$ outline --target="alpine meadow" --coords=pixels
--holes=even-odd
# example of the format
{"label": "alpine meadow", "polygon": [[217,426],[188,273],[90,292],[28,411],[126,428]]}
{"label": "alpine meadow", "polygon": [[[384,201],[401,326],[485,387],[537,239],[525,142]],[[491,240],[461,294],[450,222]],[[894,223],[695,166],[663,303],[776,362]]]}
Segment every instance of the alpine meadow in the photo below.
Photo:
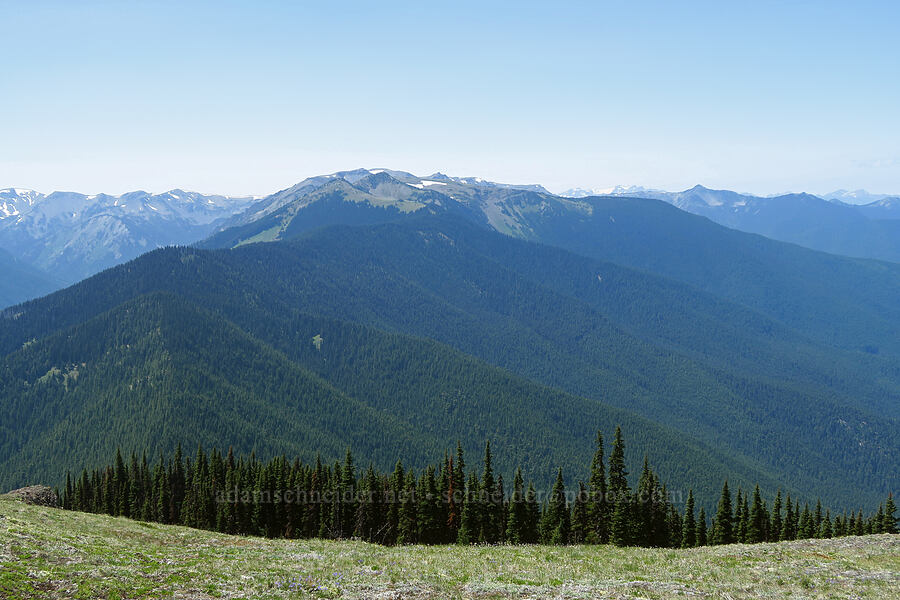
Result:
{"label": "alpine meadow", "polygon": [[4,4],[6,91],[0,100],[0,265],[0,599],[312,598],[894,598],[900,585],[900,130],[895,3],[746,5],[643,3],[348,4],[342,7],[275,1],[114,5],[103,2]]}

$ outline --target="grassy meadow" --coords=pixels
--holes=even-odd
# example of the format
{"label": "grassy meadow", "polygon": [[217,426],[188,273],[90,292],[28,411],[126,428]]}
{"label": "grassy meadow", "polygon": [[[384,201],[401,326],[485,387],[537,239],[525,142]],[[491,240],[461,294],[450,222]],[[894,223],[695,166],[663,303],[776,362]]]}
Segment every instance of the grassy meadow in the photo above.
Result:
{"label": "grassy meadow", "polygon": [[735,545],[686,550],[624,549],[606,546],[383,547],[354,541],[276,540],[230,536],[189,529],[26,505],[8,498],[0,498],[0,599],[61,598],[231,598],[375,598],[380,599],[429,598],[896,598],[900,589],[900,534],[753,545]]}

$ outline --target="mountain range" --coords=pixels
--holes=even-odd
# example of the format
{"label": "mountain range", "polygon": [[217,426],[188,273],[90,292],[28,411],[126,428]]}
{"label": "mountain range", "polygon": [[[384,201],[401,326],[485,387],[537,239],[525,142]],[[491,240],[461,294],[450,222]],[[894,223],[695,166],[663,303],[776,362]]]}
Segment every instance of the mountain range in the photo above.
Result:
{"label": "mountain range", "polygon": [[461,442],[473,452],[488,438],[504,449],[506,475],[520,462],[549,479],[558,465],[575,474],[589,461],[595,431],[622,425],[628,436],[632,471],[646,452],[673,488],[694,487],[701,502],[710,507],[725,476],[745,489],[754,483],[844,508],[875,500],[898,487],[900,424],[900,264],[835,256],[727,228],[658,200],[623,197],[562,198],[535,186],[507,186],[437,174],[422,178],[402,172],[357,170],[311,179],[247,206],[195,247],[158,249],[51,295],[0,312],[0,408],[11,418],[1,424],[0,485],[16,485],[36,476],[58,481],[66,469],[104,461],[118,445],[155,452],[176,444],[234,445],[237,451],[335,458],[349,445],[384,468],[400,454],[413,465]]}
{"label": "mountain range", "polygon": [[[532,192],[554,206],[594,196],[609,196],[659,199],[732,228],[836,254],[899,261],[900,197],[839,190],[820,198],[806,194],[790,194],[774,197],[760,197],[698,187],[675,193],[633,186],[596,190],[572,189],[556,197],[540,185],[512,185],[490,182],[477,177],[449,177],[438,172],[426,178],[388,169],[358,169],[310,178],[265,198],[211,196],[178,190],[155,194],[140,191],[117,195],[58,192],[46,195],[27,189],[8,188],[0,191],[0,248],[18,262],[16,268],[8,268],[4,291],[0,290],[0,307],[38,296],[135,257],[148,250],[169,245],[184,245],[199,242],[212,233],[261,220],[297,199],[341,181],[353,186],[372,175],[384,174],[398,184],[439,193],[425,202],[440,201],[439,196],[460,195],[469,206],[476,197],[491,202],[498,193]],[[396,204],[410,189],[381,187],[373,190],[350,190],[350,195],[365,192],[400,211],[416,208],[413,204]],[[518,215],[504,215],[499,205],[482,210],[497,230],[508,233],[520,226]],[[322,217],[334,223],[352,223],[350,215],[309,215],[314,226]]]}
{"label": "mountain range", "polygon": [[[789,194],[767,197],[756,196],[724,190],[712,190],[699,185],[682,192],[668,192],[637,187],[619,187],[606,191],[603,195],[663,200],[685,211],[700,215],[731,228],[839,255],[886,260],[900,262],[900,196],[872,195],[860,190],[855,192],[837,191],[822,198],[809,194]],[[568,191],[562,195],[578,198],[594,195],[587,191],[575,189]]]}
{"label": "mountain range", "polygon": [[129,260],[149,250],[168,245],[182,245],[192,243],[208,235],[221,221],[246,207],[253,199],[206,195],[178,190],[155,194],[139,191],[116,196],[103,194],[91,195],[67,192],[55,192],[47,196],[31,190],[10,188],[0,190],[0,247],[34,269],[43,273],[48,279],[70,284],[109,267]]}

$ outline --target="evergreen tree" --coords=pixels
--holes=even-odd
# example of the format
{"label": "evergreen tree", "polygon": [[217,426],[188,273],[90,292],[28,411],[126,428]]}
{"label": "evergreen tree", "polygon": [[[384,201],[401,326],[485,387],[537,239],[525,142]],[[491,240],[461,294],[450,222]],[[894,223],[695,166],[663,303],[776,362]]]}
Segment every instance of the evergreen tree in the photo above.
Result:
{"label": "evergreen tree", "polygon": [[812,535],[809,537],[816,537],[821,526],[823,519],[823,514],[821,502],[818,498],[814,515],[814,521],[812,525]]}
{"label": "evergreen tree", "polygon": [[596,448],[590,468],[588,512],[589,522],[589,533],[586,540],[591,543],[607,543],[609,539],[609,504],[607,496],[607,486],[604,462],[604,445],[602,433],[598,430],[596,440]]}
{"label": "evergreen tree", "polygon": [[386,544],[393,544],[397,543],[400,514],[401,500],[404,493],[405,477],[402,461],[398,460],[394,470],[390,478],[389,486],[390,492],[387,499],[385,532],[384,536]]}
{"label": "evergreen tree", "polygon": [[580,544],[584,543],[590,530],[588,504],[588,492],[583,482],[579,482],[579,490],[575,498],[572,506],[571,527],[570,542],[574,544]]}
{"label": "evergreen tree", "polygon": [[[459,440],[457,444],[455,465],[453,465],[454,471],[454,479],[457,489],[457,513],[459,516],[459,522],[461,525],[461,519],[463,508],[467,495],[465,490],[466,486],[465,463],[463,449]],[[457,535],[459,525],[457,525]]]}
{"label": "evergreen tree", "polygon": [[797,539],[809,539],[815,537],[816,529],[815,520],[809,508],[809,504],[806,504],[800,517],[798,533]]}
{"label": "evergreen tree", "polygon": [[617,426],[609,461],[609,470],[608,485],[611,514],[610,529],[609,537],[611,542],[618,546],[626,546],[632,542],[632,500],[627,480],[627,470],[625,465],[624,444],[621,428]]}
{"label": "evergreen tree", "polygon": [[879,504],[878,511],[873,519],[870,521],[868,533],[873,534],[879,534],[883,532],[883,525],[885,520],[885,516],[883,504]]}
{"label": "evergreen tree", "polygon": [[766,541],[768,533],[768,520],[761,496],[758,484],[754,491],[752,506],[749,512],[746,543],[754,544]]}
{"label": "evergreen tree", "polygon": [[447,470],[447,485],[445,493],[446,503],[446,533],[445,540],[447,543],[456,541],[460,522],[460,518],[459,501],[462,496],[459,492],[464,484],[463,480],[457,478],[457,472],[454,467],[454,460],[452,456],[448,459]]}
{"label": "evergreen tree", "polygon": [[414,471],[411,468],[406,474],[406,481],[400,502],[397,541],[398,544],[413,544],[418,542],[418,509],[416,501],[416,479]]}
{"label": "evergreen tree", "polygon": [[786,502],[786,512],[779,538],[783,541],[788,541],[796,538],[796,531],[793,526],[794,520],[794,511],[790,495],[788,494]]}
{"label": "evergreen tree", "polygon": [[113,483],[114,505],[113,515],[130,516],[130,503],[128,502],[129,480],[129,475],[125,466],[119,447],[116,451],[114,477]]}
{"label": "evergreen tree", "polygon": [[773,502],[772,519],[770,533],[767,541],[776,542],[781,538],[783,528],[782,509],[782,499],[781,490],[779,489]]}
{"label": "evergreen tree", "polygon": [[498,493],[498,487],[493,473],[491,447],[489,440],[485,447],[483,470],[477,502],[481,530],[478,537],[478,541],[488,543],[496,543],[502,540],[502,530],[505,521],[502,508],[503,499]]}
{"label": "evergreen tree", "polygon": [[492,505],[495,515],[496,522],[498,523],[498,542],[505,541],[507,507],[504,483],[502,475],[498,475],[497,482],[495,500]]}
{"label": "evergreen tree", "polygon": [[714,529],[715,537],[713,541],[714,544],[730,544],[735,542],[733,523],[733,517],[730,492],[726,481],[723,487],[714,521]]}
{"label": "evergreen tree", "polygon": [[532,544],[539,542],[540,507],[537,499],[537,495],[533,483],[529,483],[528,491],[526,492],[525,503],[526,506],[525,513],[526,520],[522,528],[522,542]]}
{"label": "evergreen tree", "polygon": [[621,547],[630,545],[634,542],[633,523],[633,504],[630,496],[625,496],[620,500],[616,501],[611,521],[610,532],[610,542],[615,545]]}
{"label": "evergreen tree", "polygon": [[696,546],[706,546],[708,542],[707,527],[707,517],[704,508],[701,506],[697,523]]}
{"label": "evergreen tree", "polygon": [[661,505],[666,512],[665,527],[664,534],[666,536],[662,543],[653,540],[650,545],[654,547],[664,547],[681,548],[683,540],[683,518],[678,512],[677,508],[672,503],[668,503]]}
{"label": "evergreen tree", "polygon": [[865,525],[862,510],[859,510],[857,515],[856,526],[854,533],[854,535],[860,536],[865,534]]}
{"label": "evergreen tree", "polygon": [[740,538],[742,543],[747,543],[749,538],[750,519],[751,513],[749,503],[749,492],[744,494],[742,501],[742,505],[740,527]]}
{"label": "evergreen tree", "polygon": [[471,544],[477,542],[480,529],[481,529],[478,509],[479,505],[477,501],[478,489],[478,482],[474,474],[470,474],[466,487],[466,495],[461,514],[460,527],[456,537],[459,544]]}
{"label": "evergreen tree", "polygon": [[428,466],[420,479],[417,494],[417,521],[419,534],[418,541],[423,544],[435,544],[441,541],[441,535],[444,524],[441,514],[442,499],[437,489],[434,466]]}
{"label": "evergreen tree", "polygon": [[342,479],[341,484],[341,490],[342,496],[340,504],[341,508],[339,535],[340,538],[350,538],[353,533],[356,511],[356,478],[354,460],[351,450],[348,448],[346,452],[345,459],[341,474]]}
{"label": "evergreen tree", "polygon": [[155,520],[160,523],[167,524],[170,522],[170,491],[168,479],[166,471],[163,465],[162,457],[160,457],[160,461],[156,468],[156,473],[154,478],[156,491],[156,513]]}
{"label": "evergreen tree", "polygon": [[355,527],[354,536],[368,542],[375,542],[383,520],[381,512],[381,500],[380,487],[374,467],[371,462],[365,473],[357,495]]}
{"label": "evergreen tree", "polygon": [[62,508],[71,511],[72,507],[73,489],[70,472],[68,470],[66,473],[66,479],[64,496],[64,500],[62,503]]}
{"label": "evergreen tree", "polygon": [[883,533],[894,534],[898,533],[897,520],[895,513],[897,509],[893,497],[892,493],[889,493],[887,500],[886,500],[882,518],[882,525],[881,529]]}
{"label": "evergreen tree", "polygon": [[544,515],[541,525],[541,537],[544,544],[563,545],[568,543],[570,528],[569,508],[567,503],[562,471],[559,469]]}
{"label": "evergreen tree", "polygon": [[843,537],[847,535],[846,531],[847,523],[847,515],[846,511],[841,515],[839,515],[835,518],[833,530],[834,537]]}
{"label": "evergreen tree", "polygon": [[826,512],[818,531],[817,536],[819,538],[825,539],[829,539],[833,537],[833,527],[831,518],[830,514],[830,510],[826,510]]}
{"label": "evergreen tree", "polygon": [[515,473],[513,488],[508,507],[508,511],[506,531],[506,540],[512,544],[518,544],[524,542],[525,538],[525,534],[524,530],[527,520],[526,509],[527,511],[524,486],[524,482],[520,468]]}
{"label": "evergreen tree", "polygon": [[661,486],[658,478],[651,470],[652,482],[652,494],[650,498],[651,506],[651,536],[648,542],[650,546],[659,547],[681,547],[681,538],[682,518],[677,509],[669,500],[669,495],[665,485]]}
{"label": "evergreen tree", "polygon": [[[271,537],[345,537],[349,535],[375,543],[473,543],[487,540],[485,523],[496,519],[502,527],[493,540],[515,543],[583,543],[594,530],[591,508],[592,496],[582,482],[571,506],[567,501],[561,469],[542,515],[533,484],[525,491],[522,470],[517,469],[508,503],[505,498],[502,476],[493,477],[490,445],[486,445],[484,472],[480,478],[472,472],[465,486],[457,480],[458,464],[446,452],[442,461],[425,467],[420,478],[397,462],[393,475],[381,474],[371,464],[357,480],[351,454],[330,469],[317,458],[314,468],[281,455],[262,464],[252,453],[249,459],[198,447],[196,460],[160,457],[151,473],[145,454],[140,464],[133,452],[127,464],[118,449],[110,466],[83,471],[75,480],[68,472],[60,497],[63,508],[121,515],[245,535],[265,535]],[[726,480],[712,531],[708,532],[704,508],[695,520],[692,489],[681,515],[645,459],[635,495],[626,495],[609,522],[614,544],[688,548],[709,543],[729,543],[744,529],[746,542],[809,537],[827,537],[897,531],[893,495],[866,518],[862,512],[833,516],[824,509],[818,501],[814,512],[787,496],[783,518],[780,490],[774,500],[771,516],[757,484],[750,504],[750,493],[738,492],[737,531]],[[627,478],[616,478],[620,458],[624,455],[620,432],[610,458],[611,480],[628,492]],[[461,507],[456,531],[452,526],[456,497]],[[184,499],[176,510],[179,482],[183,477]],[[352,522],[345,522],[348,506],[355,507]],[[287,493],[296,494],[297,502],[289,501]],[[602,453],[592,466],[602,465]],[[494,491],[485,495],[483,486]],[[595,478],[594,488],[602,488]],[[249,497],[236,494],[249,491]]]}
{"label": "evergreen tree", "polygon": [[697,528],[694,513],[694,498],[692,488],[689,493],[685,508],[682,527],[682,534],[681,547],[686,548],[691,548],[697,546]]}
{"label": "evergreen tree", "polygon": [[[656,482],[649,465],[649,458],[645,454],[639,480],[634,505],[633,543],[643,546],[659,546],[653,542],[657,534],[654,530],[656,505],[655,500]],[[667,513],[663,513],[663,519],[668,517]]]}
{"label": "evergreen tree", "polygon": [[172,521],[177,523],[182,522],[181,515],[181,511],[186,491],[185,488],[185,476],[181,444],[179,443],[176,449],[172,463],[171,484],[172,493],[170,510]]}

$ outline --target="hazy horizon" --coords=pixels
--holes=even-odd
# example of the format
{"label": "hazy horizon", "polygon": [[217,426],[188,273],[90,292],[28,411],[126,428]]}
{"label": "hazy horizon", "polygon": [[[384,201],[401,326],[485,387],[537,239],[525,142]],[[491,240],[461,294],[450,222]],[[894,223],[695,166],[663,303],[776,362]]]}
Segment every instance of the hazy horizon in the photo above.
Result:
{"label": "hazy horizon", "polygon": [[238,5],[161,2],[150,5],[46,2],[3,4],[5,93],[0,98],[0,187],[77,191],[89,194],[180,188],[229,195],[266,195],[310,176],[369,165],[385,165],[425,175],[438,171],[512,183],[538,183],[553,191],[633,185],[679,191],[697,184],[766,196],[790,190],[824,194],[840,189],[900,193],[900,81],[895,76],[900,50],[894,42],[900,7],[894,3],[765,3],[736,8],[711,2],[550,6],[523,2],[509,8],[468,3],[445,10],[413,3],[349,4],[339,13],[324,7],[303,8],[284,2]]}
{"label": "hazy horizon", "polygon": [[[649,192],[679,193],[700,186],[708,189],[733,191],[741,194],[762,197],[769,197],[800,193],[808,193],[823,197],[838,192],[865,192],[868,196],[899,197],[900,193],[873,191],[860,188],[844,189],[835,189],[822,193],[805,190],[786,190],[769,194],[762,194],[730,187],[713,188],[700,182],[681,189],[667,189],[643,185],[639,183],[618,184],[604,187],[576,186],[549,186],[539,181],[500,181],[474,173],[459,174],[440,170],[424,173],[413,173],[402,168],[398,169],[391,166],[359,167],[345,168],[326,173],[313,173],[300,177],[284,187],[263,192],[239,194],[220,191],[210,191],[178,185],[162,189],[153,189],[133,187],[111,191],[95,191],[87,192],[75,189],[65,189],[45,190],[22,186],[7,186],[0,182],[0,190],[12,189],[33,191],[45,195],[56,193],[75,193],[89,195],[106,194],[114,196],[140,191],[156,194],[177,190],[199,193],[205,195],[218,195],[234,197],[249,197],[262,198],[291,187],[307,178],[360,169],[374,171],[381,170],[406,171],[417,177],[423,178],[440,173],[447,176],[463,178],[476,177],[495,183],[511,185],[539,185],[556,195],[561,195],[574,190],[592,191],[599,195],[612,192],[616,187],[627,188],[632,187],[645,189]],[[856,202],[851,198],[845,198],[841,201],[850,204],[863,204],[872,200]]]}

